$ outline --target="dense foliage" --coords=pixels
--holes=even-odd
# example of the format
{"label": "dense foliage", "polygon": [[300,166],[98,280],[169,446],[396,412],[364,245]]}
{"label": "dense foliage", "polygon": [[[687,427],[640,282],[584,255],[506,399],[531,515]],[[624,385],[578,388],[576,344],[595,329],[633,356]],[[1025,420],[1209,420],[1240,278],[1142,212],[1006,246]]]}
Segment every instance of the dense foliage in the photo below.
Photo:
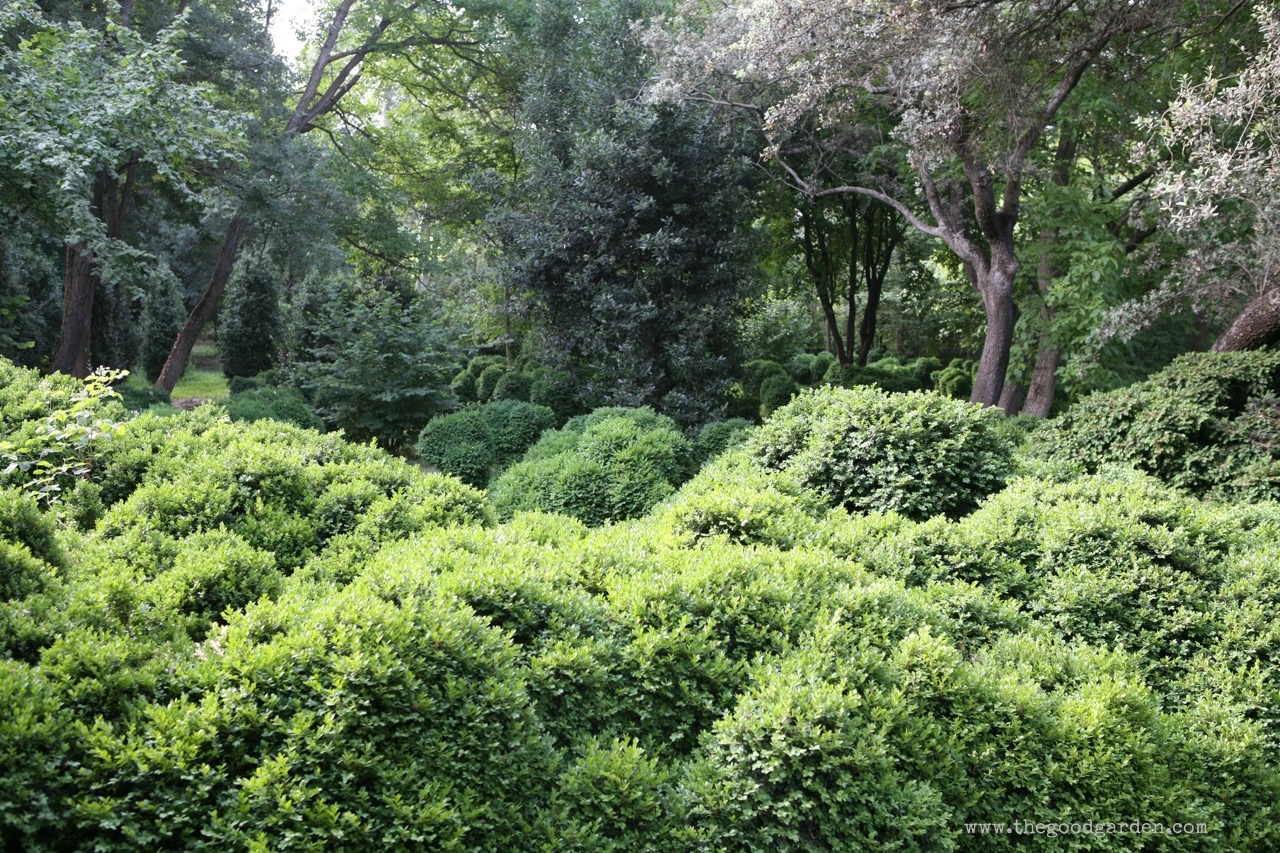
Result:
{"label": "dense foliage", "polygon": [[1196,495],[1240,500],[1280,498],[1280,469],[1276,451],[1280,444],[1280,352],[1193,353],[1180,357],[1170,367],[1127,389],[1089,396],[1043,427],[1034,438],[1039,453],[1046,457],[1066,457],[1083,463],[1092,470],[1105,463],[1122,463],[1153,474],[1165,482]]}
{"label": "dense foliage", "polygon": [[551,408],[517,400],[506,399],[488,403],[435,418],[422,430],[417,443],[418,456],[422,462],[477,487],[485,487],[494,474],[519,459],[540,437],[544,431],[553,427],[557,418]]}
{"label": "dense foliage", "polygon": [[1280,24],[1259,0],[1083,0],[1066,4],[757,0],[459,0],[447,3],[312,2],[309,42],[290,64],[272,48],[289,5],[273,0],[0,2],[0,850],[832,851],[1021,849],[1037,833],[1070,850],[1280,850],[1280,354],[1262,349],[1279,338],[1276,94]]}
{"label": "dense foliage", "polygon": [[983,498],[1002,487],[1012,470],[1011,449],[992,427],[994,411],[929,393],[888,394],[870,387],[841,388],[833,387],[807,392],[777,412],[747,443],[765,469],[791,471],[804,485],[825,495],[831,504],[856,511],[897,511],[917,521],[942,513],[952,517],[968,513]]}
{"label": "dense foliage", "polygon": [[557,512],[593,525],[639,517],[673,492],[690,474],[694,449],[670,418],[647,409],[602,408],[570,420],[562,429],[546,431],[522,458],[493,483],[491,497],[500,516],[507,520],[520,511]]}
{"label": "dense foliage", "polygon": [[[0,697],[0,837],[9,849],[306,849],[335,844],[346,849],[813,850],[891,845],[905,850],[1014,848],[1027,838],[978,828],[986,822],[1191,824],[1188,834],[1061,834],[1082,849],[1135,849],[1157,839],[1168,849],[1269,850],[1280,844],[1274,807],[1280,801],[1277,538],[1280,505],[1201,504],[1144,475],[1116,470],[1080,478],[1062,466],[1013,481],[964,518],[913,521],[893,512],[853,516],[743,447],[714,461],[648,518],[593,530],[566,516],[519,512],[498,528],[483,494],[370,449],[276,423],[231,424],[215,407],[132,420],[94,452],[95,464],[65,501],[44,509],[24,489],[0,488]],[[664,429],[661,415],[603,411],[548,434],[543,449],[629,441]],[[0,406],[5,423],[20,423],[44,390],[32,380]],[[896,398],[908,427],[916,396]]]}

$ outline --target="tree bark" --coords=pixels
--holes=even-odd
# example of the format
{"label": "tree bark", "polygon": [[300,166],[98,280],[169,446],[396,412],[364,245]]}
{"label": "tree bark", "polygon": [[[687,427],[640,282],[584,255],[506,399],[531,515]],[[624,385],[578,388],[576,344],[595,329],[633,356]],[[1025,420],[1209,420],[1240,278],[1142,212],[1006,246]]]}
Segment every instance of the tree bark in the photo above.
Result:
{"label": "tree bark", "polygon": [[201,298],[188,317],[178,335],[154,386],[166,394],[171,394],[184,372],[192,350],[208,320],[213,316],[231,275],[247,225],[247,220],[236,214],[228,225],[207,287]]}
{"label": "tree bark", "polygon": [[[92,335],[92,319],[95,293],[100,283],[100,277],[96,268],[96,256],[86,242],[67,246],[63,312],[59,341],[50,365],[50,372],[60,372],[82,378],[88,375]],[[138,166],[138,156],[133,154],[123,168],[124,183],[115,175],[102,169],[95,178],[91,210],[105,222],[107,240],[123,239],[128,201],[132,194]]]}
{"label": "tree bark", "polygon": [[1024,387],[1017,382],[1005,381],[998,405],[1007,417],[1015,415],[1023,404],[1024,396]]}
{"label": "tree bark", "polygon": [[1232,323],[1217,339],[1212,348],[1214,352],[1229,352],[1260,349],[1280,341],[1280,288],[1272,288],[1252,298]]}
{"label": "tree bark", "polygon": [[1017,310],[1012,296],[1014,276],[1018,265],[1011,253],[992,251],[998,256],[988,269],[978,271],[977,287],[982,299],[986,324],[986,333],[970,401],[987,406],[999,405],[1002,395],[1012,347],[1014,326],[1017,318]]}
{"label": "tree bark", "polygon": [[[1046,301],[1041,310],[1043,329],[1038,340],[1036,361],[1033,369],[1032,378],[1021,413],[1045,419],[1050,413],[1056,392],[1056,371],[1060,363],[1060,352],[1053,340],[1052,328],[1055,312]],[[1040,234],[1043,250],[1037,273],[1037,286],[1043,297],[1048,297],[1054,276],[1055,266],[1049,249],[1057,242],[1057,229],[1048,229]]]}
{"label": "tree bark", "polygon": [[88,375],[93,301],[98,279],[94,271],[94,255],[87,244],[81,243],[66,246],[66,265],[62,319],[59,341],[50,365],[50,372],[59,372],[82,378]]}

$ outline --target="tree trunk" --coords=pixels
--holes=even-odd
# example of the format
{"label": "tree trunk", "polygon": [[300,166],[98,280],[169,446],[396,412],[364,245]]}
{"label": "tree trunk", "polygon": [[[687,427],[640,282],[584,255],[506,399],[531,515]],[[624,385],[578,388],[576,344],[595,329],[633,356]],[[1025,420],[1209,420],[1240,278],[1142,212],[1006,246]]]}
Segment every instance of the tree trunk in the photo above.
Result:
{"label": "tree trunk", "polygon": [[228,225],[207,288],[184,324],[154,385],[156,389],[170,395],[184,372],[192,350],[205,325],[215,312],[232,272],[247,225],[247,221],[237,214]]}
{"label": "tree trunk", "polygon": [[998,405],[1001,410],[1008,416],[1016,414],[1023,403],[1024,395],[1024,388],[1019,383],[1006,381],[1004,385]]}
{"label": "tree trunk", "polygon": [[89,362],[93,300],[98,278],[94,270],[94,255],[85,243],[66,246],[66,266],[62,320],[59,342],[50,365],[51,372],[59,372],[82,378],[89,374]]}
{"label": "tree trunk", "polygon": [[858,366],[866,366],[870,351],[873,345],[876,333],[878,308],[881,296],[883,281],[883,277],[868,277],[867,281],[868,289],[866,306],[864,308],[861,325],[858,355]]}
{"label": "tree trunk", "polygon": [[1049,417],[1056,391],[1056,371],[1060,363],[1060,351],[1050,343],[1047,334],[1041,336],[1033,375],[1021,413],[1041,418]]}
{"label": "tree trunk", "polygon": [[982,299],[982,310],[987,319],[987,334],[982,343],[982,355],[978,360],[978,374],[973,381],[973,393],[969,400],[987,406],[998,406],[1005,389],[1005,375],[1009,369],[1009,354],[1014,344],[1014,324],[1018,317],[1014,303],[1014,275],[1018,270],[1018,264],[1011,252],[996,252],[993,247],[993,259],[988,268],[977,270],[977,287]]}
{"label": "tree trunk", "polygon": [[1216,352],[1227,352],[1260,349],[1280,341],[1280,288],[1273,288],[1262,293],[1252,299],[1231,324],[1216,340],[1212,349]]}

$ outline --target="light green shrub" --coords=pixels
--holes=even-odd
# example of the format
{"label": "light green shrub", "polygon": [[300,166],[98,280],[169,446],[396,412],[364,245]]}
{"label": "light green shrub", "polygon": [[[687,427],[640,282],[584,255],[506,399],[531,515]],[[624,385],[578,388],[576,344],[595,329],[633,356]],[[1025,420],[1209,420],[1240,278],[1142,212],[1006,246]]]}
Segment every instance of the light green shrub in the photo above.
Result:
{"label": "light green shrub", "polygon": [[545,434],[524,459],[510,468],[494,482],[491,493],[495,509],[505,520],[520,511],[540,511],[564,513],[593,526],[643,515],[689,476],[692,462],[692,447],[678,431],[665,425],[671,420],[644,409],[600,416],[602,410],[570,421],[563,429]]}
{"label": "light green shrub", "polygon": [[746,445],[767,469],[791,471],[803,484],[825,494],[830,502],[858,512],[893,510],[919,520],[939,514],[955,517],[973,510],[980,500],[1001,487],[1012,470],[1011,450],[990,428],[993,412],[928,393],[890,394],[868,388],[827,388],[805,392],[778,412],[751,437]]}
{"label": "light green shrub", "polygon": [[1179,357],[1168,368],[1131,387],[1093,395],[1079,401],[1036,433],[1033,450],[1044,456],[1065,456],[1082,462],[1092,471],[1107,463],[1122,463],[1153,474],[1163,481],[1198,496],[1237,500],[1280,499],[1280,469],[1275,442],[1266,438],[1280,410],[1275,397],[1280,393],[1280,351],[1193,353]]}

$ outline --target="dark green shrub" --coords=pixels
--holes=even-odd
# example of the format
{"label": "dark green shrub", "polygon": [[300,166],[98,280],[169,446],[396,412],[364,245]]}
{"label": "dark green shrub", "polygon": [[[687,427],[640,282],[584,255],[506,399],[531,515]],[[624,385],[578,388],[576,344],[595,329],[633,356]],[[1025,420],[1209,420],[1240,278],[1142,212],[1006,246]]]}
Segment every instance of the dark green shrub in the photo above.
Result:
{"label": "dark green shrub", "polygon": [[279,311],[279,287],[276,274],[263,262],[243,264],[230,281],[219,313],[217,342],[221,367],[226,377],[246,377],[256,375],[275,366],[276,344],[281,334]]}
{"label": "dark green shrub", "polygon": [[553,427],[556,419],[555,413],[547,407],[516,400],[500,400],[479,408],[487,425],[496,463],[499,467],[505,467],[518,459],[537,441],[544,431]]}
{"label": "dark green shrub", "polygon": [[502,375],[494,385],[491,396],[492,401],[503,401],[507,400],[529,402],[533,379],[526,374],[512,370]]}
{"label": "dark green shrub", "polygon": [[977,364],[973,360],[953,359],[946,367],[933,373],[931,377],[932,387],[941,394],[959,399],[967,400],[972,393],[974,373]]}
{"label": "dark green shrub", "polygon": [[468,408],[460,411],[435,417],[424,427],[419,436],[417,447],[419,460],[445,473],[454,475],[471,485],[482,487],[486,484],[495,461],[488,425],[479,408]]}
{"label": "dark green shrub", "polygon": [[556,426],[563,425],[566,421],[582,412],[578,397],[579,390],[577,381],[567,372],[555,370],[544,370],[537,375],[531,387],[529,397],[530,402],[550,408],[556,415]]}
{"label": "dark green shrub", "polygon": [[796,383],[787,376],[772,374],[763,379],[759,387],[760,413],[762,418],[766,418],[778,408],[787,404],[799,390]]}
{"label": "dark green shrub", "polygon": [[751,421],[743,418],[733,418],[722,421],[714,421],[704,425],[698,430],[693,443],[695,461],[700,465],[710,461],[746,439],[754,425]]}
{"label": "dark green shrub", "polygon": [[502,366],[505,370],[506,360],[502,356],[492,355],[483,355],[473,357],[467,364],[466,370],[472,377],[478,381],[483,372],[491,366]]}
{"label": "dark green shrub", "polygon": [[810,353],[799,353],[790,358],[785,366],[788,373],[796,384],[810,385],[817,358],[815,355]]}
{"label": "dark green shrub", "polygon": [[458,477],[470,485],[484,487],[497,472],[522,456],[555,421],[555,414],[546,407],[515,400],[501,400],[435,418],[421,432],[417,447],[420,459],[441,471]]}
{"label": "dark green shrub", "polygon": [[810,376],[805,384],[819,384],[825,381],[825,376],[832,366],[838,363],[836,356],[830,352],[824,351],[815,356],[811,369]]}
{"label": "dark green shrub", "polygon": [[343,281],[318,283],[317,309],[304,315],[309,328],[300,328],[296,335],[315,342],[299,354],[295,370],[296,383],[325,423],[359,442],[376,441],[383,449],[404,453],[411,449],[418,433],[432,417],[453,407],[448,394],[454,356],[453,331],[440,327],[438,308],[424,293],[407,300],[399,293],[374,293]]}
{"label": "dark green shrub", "polygon": [[786,368],[777,362],[766,360],[753,360],[744,365],[742,387],[745,394],[750,397],[759,398],[762,383],[770,376],[788,377],[788,372]]}
{"label": "dark green shrub", "polygon": [[476,384],[475,377],[469,372],[464,370],[456,374],[450,385],[450,391],[453,397],[462,403],[476,402]]}
{"label": "dark green shrub", "polygon": [[324,429],[324,422],[313,412],[297,389],[286,386],[274,387],[262,387],[232,393],[223,406],[233,421],[271,420],[290,423],[303,428],[320,431]]}
{"label": "dark green shrub", "polygon": [[476,399],[482,403],[488,402],[493,399],[493,393],[499,381],[507,372],[506,364],[494,363],[484,368],[476,380]]}
{"label": "dark green shrub", "polygon": [[152,268],[140,319],[141,331],[140,351],[138,361],[147,384],[154,383],[158,377],[187,316],[187,310],[183,302],[181,281],[166,265],[160,264]]}
{"label": "dark green shrub", "polygon": [[747,446],[768,469],[792,471],[801,483],[824,494],[832,504],[861,512],[894,510],[917,520],[940,514],[956,517],[973,510],[981,499],[1000,488],[1011,471],[1011,450],[989,427],[995,413],[930,393],[888,394],[869,388],[826,388],[802,393],[797,399],[780,410],[748,440]]}
{"label": "dark green shrub", "polygon": [[1081,461],[1092,471],[1107,463],[1122,463],[1138,468],[1194,495],[1228,499],[1280,499],[1280,466],[1275,443],[1269,443],[1258,427],[1273,423],[1280,412],[1274,401],[1280,390],[1280,352],[1195,353],[1181,356],[1165,370],[1129,388],[1088,396],[1038,431],[1031,450],[1043,456],[1064,456]]}

